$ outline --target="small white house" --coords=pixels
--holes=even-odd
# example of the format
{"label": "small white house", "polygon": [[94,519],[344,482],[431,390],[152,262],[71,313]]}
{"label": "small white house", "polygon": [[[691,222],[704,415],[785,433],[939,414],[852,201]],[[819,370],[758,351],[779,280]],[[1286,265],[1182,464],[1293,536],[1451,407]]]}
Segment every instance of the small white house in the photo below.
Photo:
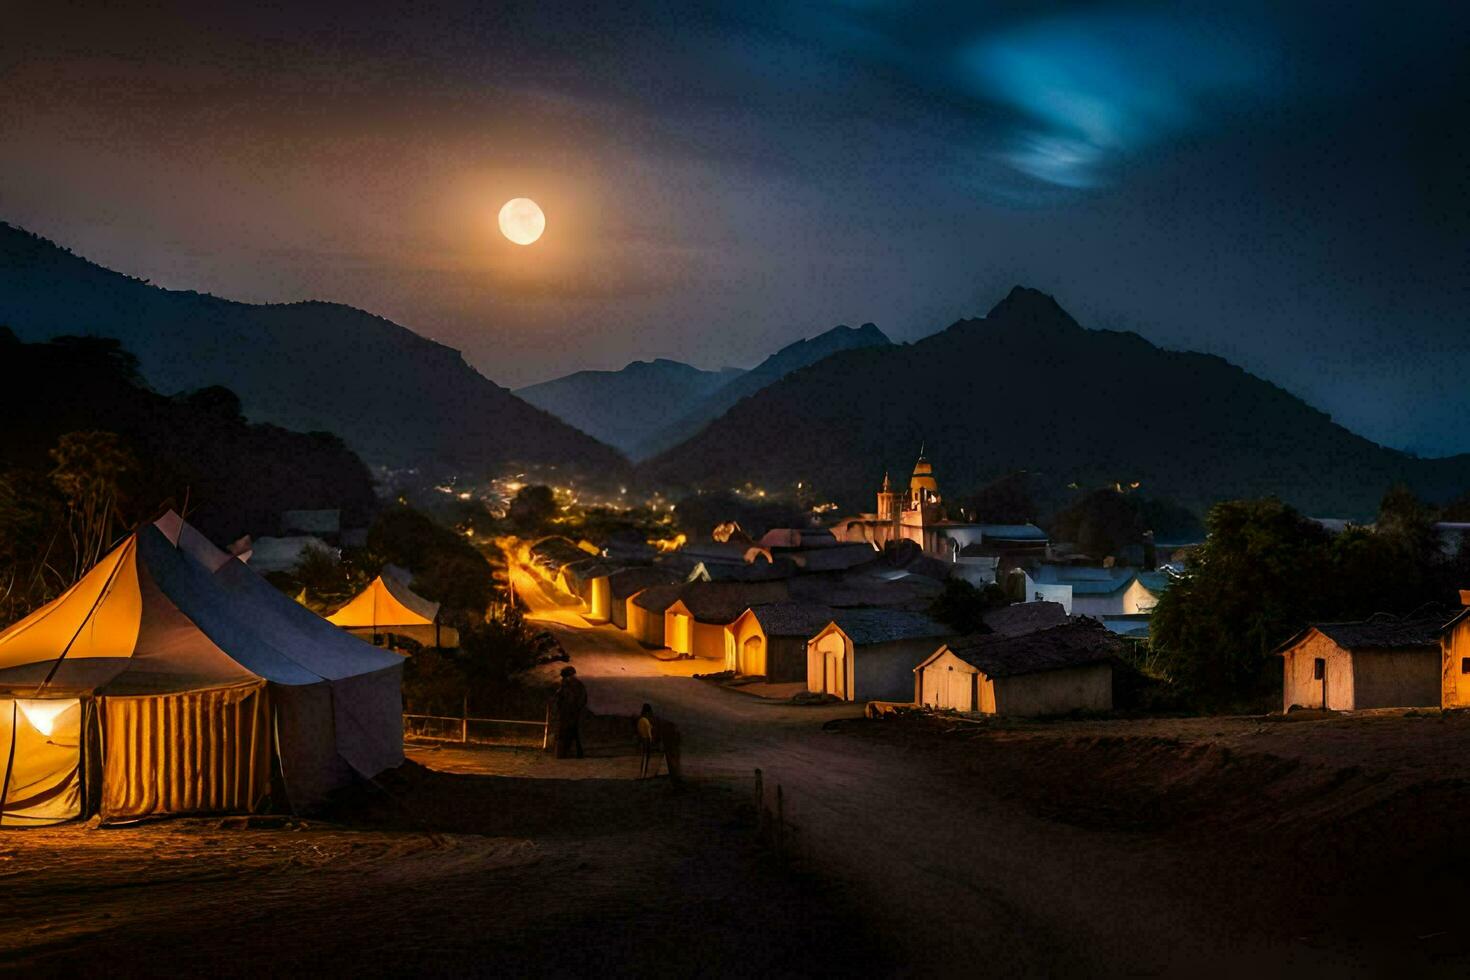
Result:
{"label": "small white house", "polygon": [[1283,710],[1296,706],[1334,710],[1358,710],[1375,708],[1439,706],[1441,702],[1441,619],[1409,621],[1387,620],[1312,625],[1277,650],[1283,661]]}
{"label": "small white house", "polygon": [[1166,587],[1167,577],[1159,573],[1138,572],[1130,568],[1056,565],[1042,565],[1025,574],[1025,601],[1051,601],[1061,603],[1068,614],[1094,617],[1137,614],[1151,611],[1158,601],[1158,597]]}
{"label": "small white house", "polygon": [[1079,711],[1106,711],[1112,708],[1113,665],[1121,646],[1110,632],[1093,624],[1075,623],[1016,636],[989,634],[944,644],[913,669],[913,692],[916,703],[954,711],[1021,716],[1053,715]]}
{"label": "small white house", "polygon": [[845,700],[886,700],[909,701],[912,689],[912,668],[939,641],[954,632],[946,626],[921,613],[895,609],[863,609],[843,610],[807,643],[807,682],[809,692],[830,694]]}

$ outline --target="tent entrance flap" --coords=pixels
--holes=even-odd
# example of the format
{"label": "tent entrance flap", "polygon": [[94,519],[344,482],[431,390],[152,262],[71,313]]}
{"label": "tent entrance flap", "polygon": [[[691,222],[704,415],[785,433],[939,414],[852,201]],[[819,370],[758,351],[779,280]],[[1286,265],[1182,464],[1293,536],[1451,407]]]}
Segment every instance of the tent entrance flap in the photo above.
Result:
{"label": "tent entrance flap", "polygon": [[40,826],[71,820],[81,815],[81,761],[82,703],[76,699],[0,699],[0,827]]}
{"label": "tent entrance flap", "polygon": [[253,812],[269,793],[271,748],[269,699],[265,683],[252,685],[160,696],[101,697],[103,765],[101,814],[104,820],[208,811]]}

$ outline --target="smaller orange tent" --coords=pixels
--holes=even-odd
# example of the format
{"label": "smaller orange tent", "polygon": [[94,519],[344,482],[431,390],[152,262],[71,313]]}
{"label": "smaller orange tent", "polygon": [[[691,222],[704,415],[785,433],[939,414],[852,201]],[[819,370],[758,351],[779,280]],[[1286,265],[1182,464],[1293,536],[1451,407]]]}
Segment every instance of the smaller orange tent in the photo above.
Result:
{"label": "smaller orange tent", "polygon": [[327,618],[328,621],[354,635],[369,639],[385,634],[392,634],[412,639],[426,646],[457,648],[459,641],[457,630],[440,624],[440,604],[430,601],[415,593],[403,582],[391,573],[379,574],[368,587]]}

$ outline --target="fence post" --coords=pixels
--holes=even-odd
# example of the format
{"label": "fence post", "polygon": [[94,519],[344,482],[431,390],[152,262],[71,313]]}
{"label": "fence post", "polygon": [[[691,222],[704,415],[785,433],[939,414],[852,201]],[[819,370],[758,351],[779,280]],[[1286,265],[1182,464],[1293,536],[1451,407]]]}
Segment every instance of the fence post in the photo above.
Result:
{"label": "fence post", "polygon": [[461,741],[462,744],[467,744],[468,697],[467,692],[465,692],[462,708]]}
{"label": "fence post", "polygon": [[764,831],[765,815],[763,784],[763,774],[761,768],[755,768],[754,775],[756,818],[756,827],[758,836]]}
{"label": "fence post", "polygon": [[779,783],[776,789],[777,824],[776,833],[776,850],[779,857],[785,858],[784,796],[782,787]]}

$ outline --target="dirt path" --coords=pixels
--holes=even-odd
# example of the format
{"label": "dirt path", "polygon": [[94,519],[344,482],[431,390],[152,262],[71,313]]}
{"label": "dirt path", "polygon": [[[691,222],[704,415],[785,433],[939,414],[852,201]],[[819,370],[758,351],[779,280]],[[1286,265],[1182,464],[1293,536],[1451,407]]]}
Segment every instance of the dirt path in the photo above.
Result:
{"label": "dirt path", "polygon": [[[656,661],[619,630],[554,626],[588,685],[594,710],[628,712],[647,700],[686,731],[686,769],[697,778],[725,780],[749,793],[755,768],[762,768],[768,788],[781,784],[787,817],[795,824],[797,847],[814,865],[844,881],[880,933],[915,971],[946,974],[1135,973],[1149,974],[1331,971],[1349,974],[1377,969],[1415,949],[1416,930],[1435,932],[1438,924],[1398,923],[1380,948],[1363,949],[1352,937],[1322,934],[1311,911],[1300,922],[1271,920],[1257,896],[1273,888],[1271,866],[1244,867],[1232,841],[1207,842],[1089,819],[1069,821],[1034,797],[1043,790],[1066,796],[1067,784],[1029,783],[1024,773],[1009,772],[1004,785],[987,783],[986,767],[968,754],[957,768],[941,743],[856,738],[823,730],[826,722],[858,715],[854,706],[807,707],[764,701],[687,677],[719,665]],[[1025,755],[1041,770],[1079,739],[1099,736],[1085,729],[1026,736],[1055,748]],[[996,774],[1017,755],[991,755]],[[1160,765],[1189,767],[1190,761],[1155,757]],[[1113,788],[1125,797],[1132,790],[1125,784]],[[1112,729],[1120,736],[1132,722]]]}
{"label": "dirt path", "polygon": [[[542,753],[414,748],[410,755],[442,771],[411,764],[385,778],[391,797],[377,794],[343,804],[335,820],[264,829],[225,828],[216,820],[170,820],[131,828],[93,829],[78,825],[0,834],[0,972],[50,976],[104,968],[109,975],[371,975],[602,976],[609,975],[810,976],[831,968],[850,973],[889,963],[883,951],[863,936],[856,914],[756,848],[737,802],[710,785],[676,794],[665,781],[639,782],[618,774],[621,744],[600,744],[571,779],[552,778]],[[826,952],[808,942],[812,929],[855,936],[852,946]],[[484,775],[506,769],[539,778]]]}

